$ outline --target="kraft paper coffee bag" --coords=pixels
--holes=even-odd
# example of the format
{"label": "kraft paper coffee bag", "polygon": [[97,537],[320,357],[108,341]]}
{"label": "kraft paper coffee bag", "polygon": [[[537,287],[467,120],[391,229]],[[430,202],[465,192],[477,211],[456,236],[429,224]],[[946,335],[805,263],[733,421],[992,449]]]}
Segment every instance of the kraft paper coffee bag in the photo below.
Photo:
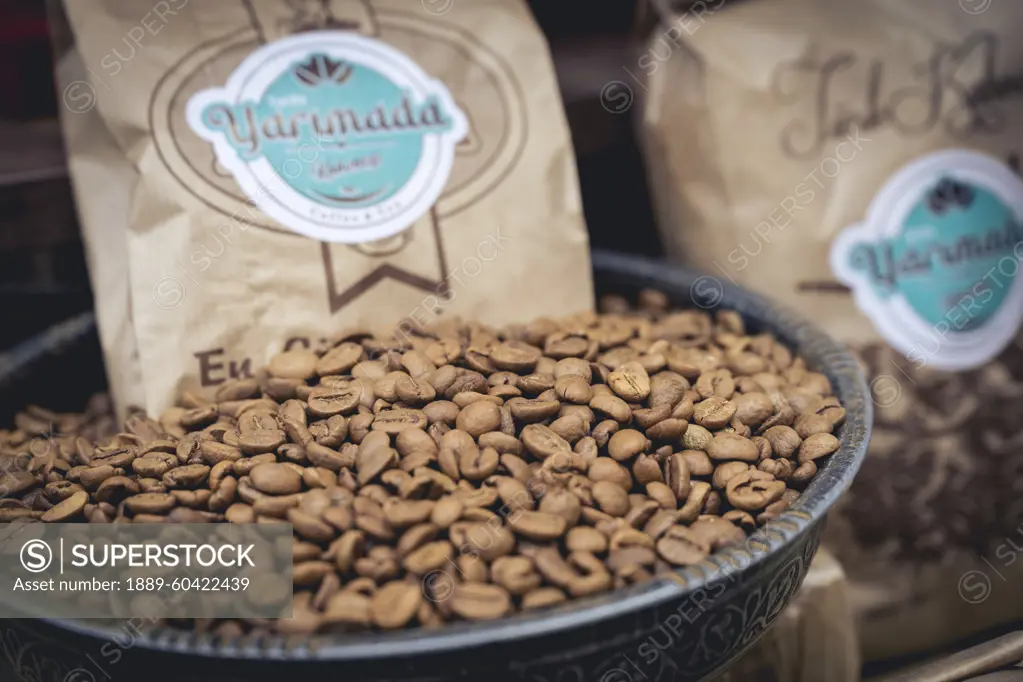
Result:
{"label": "kraft paper coffee bag", "polygon": [[397,333],[453,314],[499,324],[592,308],[587,242],[572,147],[546,44],[522,0],[475,0],[464,3],[387,0],[162,0],[153,4],[124,0],[68,0],[63,6],[74,42],[59,68],[69,162],[90,262],[102,340],[117,406],[137,405],[158,414],[182,391],[208,394],[232,377],[249,376],[281,347],[315,346],[344,326],[390,327]]}
{"label": "kraft paper coffee bag", "polygon": [[1023,313],[1023,186],[1017,174],[1023,147],[1023,45],[1016,39],[1023,3],[980,0],[940,3],[921,0],[838,2],[831,0],[716,0],[661,7],[663,19],[629,70],[639,81],[641,131],[664,243],[673,257],[762,292],[791,307],[859,350],[870,371],[876,416],[869,455],[848,497],[830,518],[828,544],[850,576],[866,657],[873,660],[934,647],[1023,615],[1023,495],[1023,345],[1018,331]]}

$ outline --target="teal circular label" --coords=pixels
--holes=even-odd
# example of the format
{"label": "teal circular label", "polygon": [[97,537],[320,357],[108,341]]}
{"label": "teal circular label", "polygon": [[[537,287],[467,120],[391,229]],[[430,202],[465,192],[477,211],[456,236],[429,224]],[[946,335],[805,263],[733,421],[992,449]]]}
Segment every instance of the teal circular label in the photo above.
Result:
{"label": "teal circular label", "polygon": [[832,266],[839,278],[853,290],[858,304],[891,344],[921,364],[950,369],[965,369],[988,361],[1014,337],[1023,316],[1020,263],[1023,252],[1023,183],[1005,166],[993,158],[972,152],[942,152],[916,161],[894,177],[878,195],[868,213],[867,222],[844,230],[832,248]]}
{"label": "teal circular label", "polygon": [[188,120],[198,134],[213,143],[218,160],[233,173],[240,186],[260,208],[291,229],[318,239],[354,243],[386,238],[408,227],[432,206],[446,184],[457,143],[467,133],[467,121],[443,85],[429,77],[407,57],[379,41],[342,32],[317,32],[287,38],[253,52],[229,78],[225,87],[198,92],[188,104]]}

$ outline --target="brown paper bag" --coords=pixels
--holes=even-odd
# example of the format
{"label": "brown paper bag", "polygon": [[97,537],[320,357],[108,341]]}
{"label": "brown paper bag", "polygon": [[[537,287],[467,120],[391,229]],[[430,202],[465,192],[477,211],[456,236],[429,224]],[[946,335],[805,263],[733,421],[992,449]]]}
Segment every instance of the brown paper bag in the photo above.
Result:
{"label": "brown paper bag", "polygon": [[1023,404],[1023,345],[1017,340],[1023,308],[1023,228],[1023,185],[1016,174],[1023,145],[1023,122],[1017,111],[1023,91],[1023,50],[1013,32],[1023,19],[1019,2],[887,0],[862,3],[821,0],[708,1],[665,14],[631,71],[642,81],[642,136],[664,241],[672,256],[776,298],[861,350],[872,376],[876,421],[869,456],[842,508],[833,516],[828,544],[852,579],[866,657],[871,660],[936,646],[1023,613],[1019,567],[1023,441],[1018,415]]}
{"label": "brown paper bag", "polygon": [[592,298],[586,236],[572,149],[547,47],[523,0],[430,1],[378,0],[161,0],[150,7],[131,0],[68,0],[64,6],[76,45],[60,67],[68,152],[94,284],[101,335],[114,394],[121,410],[134,403],[158,414],[182,391],[209,391],[233,377],[248,376],[281,347],[316,346],[340,327],[390,325],[397,333],[453,313],[491,323],[511,323],[590,308]]}

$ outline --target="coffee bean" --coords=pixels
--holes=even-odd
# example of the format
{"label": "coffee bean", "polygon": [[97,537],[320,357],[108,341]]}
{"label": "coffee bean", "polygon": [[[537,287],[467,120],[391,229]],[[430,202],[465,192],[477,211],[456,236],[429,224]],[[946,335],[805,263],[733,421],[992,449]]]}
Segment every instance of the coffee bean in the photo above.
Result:
{"label": "coffee bean", "polygon": [[305,350],[294,350],[280,353],[274,356],[270,361],[268,369],[272,376],[284,379],[296,379],[305,380],[315,376],[317,364],[319,360],[315,353]]}
{"label": "coffee bean", "polygon": [[336,625],[358,627],[368,627],[373,621],[372,601],[369,597],[350,591],[342,591],[335,594],[328,600],[323,613],[323,622],[330,625]]}
{"label": "coffee bean", "polygon": [[714,487],[720,490],[724,490],[729,480],[734,476],[748,471],[750,467],[747,463],[739,461],[729,461],[718,465],[715,469],[713,476],[712,483]]}
{"label": "coffee bean", "polygon": [[595,482],[602,481],[610,481],[618,485],[627,491],[631,489],[633,484],[632,478],[627,470],[612,458],[604,457],[599,457],[589,465],[587,474],[590,479]]}
{"label": "coffee bean", "polygon": [[609,375],[608,384],[615,393],[627,402],[641,402],[649,396],[650,390],[650,379],[645,368],[639,362],[631,361],[623,364]]}
{"label": "coffee bean", "polygon": [[[108,464],[84,468],[78,475],[78,480],[85,487],[89,489],[96,489],[104,481],[112,477],[124,475],[125,471],[123,469],[115,468]],[[12,474],[8,474],[12,479],[22,475],[20,471]],[[12,481],[12,488],[18,490],[18,480]],[[72,470],[68,472],[68,478],[73,481]],[[34,483],[36,479],[29,477],[29,484]]]}
{"label": "coffee bean", "polygon": [[176,505],[176,501],[174,497],[165,493],[144,493],[130,497],[125,500],[125,504],[129,510],[137,514],[163,514],[168,512]]}
{"label": "coffee bean", "polygon": [[344,342],[329,350],[321,357],[316,360],[315,371],[319,376],[332,375],[340,375],[352,369],[364,356],[362,347],[357,344],[349,342]]}
{"label": "coffee bean", "polygon": [[293,526],[296,533],[301,537],[313,542],[322,543],[326,543],[333,539],[335,532],[331,526],[323,522],[311,515],[296,508],[292,508],[287,511],[287,519]]}
{"label": "coffee bean", "polygon": [[578,522],[582,511],[582,505],[578,496],[565,488],[555,488],[547,491],[541,498],[538,510],[545,513],[560,516],[565,522],[567,527],[575,526]]}
{"label": "coffee bean", "polygon": [[210,470],[209,466],[202,464],[190,464],[170,470],[162,478],[162,482],[168,489],[183,488],[194,488],[202,484],[207,478]]}
{"label": "coffee bean", "polygon": [[[607,318],[590,314],[499,330],[452,319],[400,339],[381,339],[363,331],[340,332],[330,348],[281,352],[253,379],[231,379],[208,396],[189,395],[155,421],[133,413],[117,435],[108,416],[104,432],[60,428],[71,435],[20,470],[8,466],[0,476],[9,496],[0,506],[0,520],[287,523],[293,526],[294,617],[265,623],[229,622],[216,626],[237,636],[269,628],[284,633],[437,626],[449,620],[493,618],[641,582],[742,541],[747,533],[785,513],[817,472],[819,461],[839,448],[832,432],[846,417],[825,376],[811,370],[767,334],[747,335],[741,316],[725,311],[665,311],[666,299],[646,293],[647,311]],[[0,432],[0,459],[7,443],[12,454],[63,417],[33,408],[17,418],[21,432]]]}
{"label": "coffee bean", "polygon": [[74,493],[45,512],[41,515],[40,521],[56,523],[65,522],[76,517],[82,513],[89,500],[89,495],[87,491],[82,490]]}
{"label": "coffee bean", "polygon": [[703,537],[694,532],[688,527],[675,525],[667,530],[656,543],[657,554],[668,563],[675,566],[686,566],[698,563],[709,555],[710,547]]}
{"label": "coffee bean", "polygon": [[798,466],[789,477],[789,483],[795,487],[800,489],[806,485],[810,480],[816,476],[818,469],[816,465],[813,461],[808,461]]}
{"label": "coffee bean", "polygon": [[836,437],[829,433],[814,433],[805,438],[801,444],[798,451],[798,457],[800,465],[832,454],[838,450],[840,446],[840,442]]}
{"label": "coffee bean", "polygon": [[759,458],[759,450],[751,439],[732,433],[717,433],[704,448],[711,460],[740,460],[748,462],[756,462]]}
{"label": "coffee bean", "polygon": [[509,525],[516,533],[528,539],[538,541],[549,541],[557,539],[565,533],[567,526],[565,519],[557,514],[544,512],[518,511],[508,518]]}
{"label": "coffee bean", "polygon": [[501,369],[516,372],[530,372],[542,356],[541,350],[531,345],[515,341],[508,341],[497,346],[490,352],[490,358],[496,367]]}
{"label": "coffee bean", "polygon": [[523,596],[522,601],[522,608],[527,610],[543,608],[562,603],[566,600],[565,594],[560,590],[552,587],[545,587],[533,591]]}
{"label": "coffee bean", "polygon": [[652,482],[646,486],[647,496],[658,504],[661,508],[673,510],[677,509],[679,499],[667,484],[656,482]]}
{"label": "coffee bean", "polygon": [[682,444],[688,450],[705,450],[713,438],[713,434],[705,428],[697,424],[690,424],[682,437]]}
{"label": "coffee bean", "polygon": [[339,414],[349,414],[354,411],[359,404],[363,396],[363,391],[360,385],[354,384],[343,387],[324,386],[313,388],[308,397],[308,409],[310,414],[319,417],[328,417]]}
{"label": "coffee bean", "polygon": [[466,583],[455,586],[451,598],[451,610],[457,615],[468,620],[491,620],[505,615],[511,609],[511,600],[507,591],[500,586],[477,583]]}
{"label": "coffee bean", "polygon": [[581,597],[605,591],[611,588],[613,581],[610,573],[606,570],[604,562],[593,555],[585,552],[573,552],[569,557],[569,564],[582,574],[572,579],[567,585],[568,593],[575,597]]}
{"label": "coffee bean", "polygon": [[631,418],[631,411],[628,404],[622,399],[614,395],[602,394],[595,394],[589,403],[589,407],[596,412],[607,416],[620,424],[627,424]]}
{"label": "coffee bean", "polygon": [[371,612],[374,623],[383,629],[396,629],[406,626],[414,617],[420,605],[422,597],[421,587],[417,584],[396,581],[392,581],[382,586],[373,596],[371,600]]}
{"label": "coffee bean", "polygon": [[382,431],[389,434],[397,434],[409,429],[416,429],[425,430],[428,425],[428,419],[425,414],[419,410],[399,408],[380,411],[376,416],[371,425],[371,429],[375,431]]}
{"label": "coffee bean", "polygon": [[649,440],[639,431],[632,429],[625,429],[619,431],[612,435],[608,443],[608,452],[613,459],[620,461],[629,459],[649,448],[651,444]]}
{"label": "coffee bean", "polygon": [[692,476],[708,476],[712,474],[715,466],[706,452],[699,450],[683,450],[680,454],[689,466],[690,470]]}
{"label": "coffee bean", "polygon": [[514,596],[522,596],[540,587],[543,579],[535,570],[532,560],[524,556],[510,556],[498,558],[494,561],[491,571],[491,576],[494,582],[503,588],[510,594]]}
{"label": "coffee bean", "polygon": [[794,457],[799,448],[802,440],[793,428],[788,426],[778,425],[771,428],[764,432],[764,437],[770,444],[774,455],[781,458],[789,458]]}
{"label": "coffee bean", "polygon": [[449,541],[439,541],[428,543],[410,552],[403,560],[403,565],[406,570],[415,575],[424,575],[441,568],[450,560],[453,554],[453,548]]}
{"label": "coffee bean", "polygon": [[727,483],[726,488],[727,499],[735,508],[746,511],[753,511],[762,509],[780,498],[786,487],[784,482],[775,480],[769,474],[756,470],[747,470],[730,478]]}
{"label": "coffee bean", "polygon": [[[97,502],[104,503],[116,504],[126,497],[138,494],[141,489],[137,481],[125,476],[115,476],[104,481],[97,489],[95,493],[95,498]],[[81,486],[74,486],[78,490],[64,490],[60,496],[61,500],[69,498],[68,492],[74,493],[82,489]]]}
{"label": "coffee bean", "polygon": [[663,482],[663,475],[660,464],[655,458],[641,453],[636,459],[632,467],[633,478],[638,485],[644,486],[652,482]]}
{"label": "coffee bean", "polygon": [[271,495],[288,495],[301,492],[303,484],[302,476],[290,467],[284,464],[272,463],[265,463],[254,467],[249,473],[252,484],[258,491]]}
{"label": "coffee bean", "polygon": [[751,427],[757,427],[774,413],[774,406],[771,400],[762,392],[754,392],[740,394],[732,399],[736,406],[736,416],[745,424]]}
{"label": "coffee bean", "polygon": [[360,485],[365,485],[381,474],[384,470],[397,463],[399,453],[390,447],[390,437],[384,432],[376,431],[366,436],[359,446],[355,462]]}
{"label": "coffee bean", "polygon": [[688,422],[684,419],[676,418],[667,418],[651,426],[647,429],[646,434],[652,439],[656,441],[677,443],[685,433],[689,426]]}
{"label": "coffee bean", "polygon": [[548,427],[538,424],[529,424],[523,428],[520,437],[526,449],[538,458],[544,459],[559,453],[571,453],[571,447],[568,442]]}
{"label": "coffee bean", "polygon": [[698,425],[708,429],[720,429],[725,427],[735,415],[737,408],[735,403],[717,395],[713,395],[695,404],[693,418]]}
{"label": "coffee bean", "polygon": [[593,528],[585,526],[578,526],[570,529],[565,540],[566,546],[570,552],[588,552],[594,554],[601,554],[608,550],[608,539],[604,534]]}
{"label": "coffee bean", "polygon": [[480,401],[471,404],[461,410],[456,420],[456,428],[466,432],[475,438],[485,433],[497,430],[501,423],[501,417],[499,407],[491,402]]}
{"label": "coffee bean", "polygon": [[599,481],[594,484],[592,491],[593,497],[595,502],[600,509],[609,515],[618,517],[623,516],[629,511],[630,505],[627,493],[623,488],[615,483],[607,481]]}

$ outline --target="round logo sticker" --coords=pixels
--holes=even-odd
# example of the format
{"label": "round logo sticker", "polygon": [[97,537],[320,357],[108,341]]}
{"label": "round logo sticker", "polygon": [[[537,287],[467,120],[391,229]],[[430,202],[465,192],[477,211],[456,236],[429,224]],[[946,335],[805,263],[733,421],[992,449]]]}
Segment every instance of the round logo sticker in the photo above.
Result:
{"label": "round logo sticker", "polygon": [[188,102],[186,114],[190,128],[213,145],[217,161],[230,171],[243,191],[260,209],[294,232],[324,241],[359,243],[390,237],[409,227],[435,203],[449,178],[456,145],[468,132],[467,120],[442,83],[427,76],[411,59],[382,42],[345,32],[321,31],[285,38],[252,52],[229,77],[225,87],[199,91]]}
{"label": "round logo sticker", "polygon": [[1023,183],[1008,167],[993,157],[970,151],[954,150],[927,155],[903,168],[885,186],[869,206],[866,222],[843,230],[831,248],[831,265],[838,278],[852,289],[858,306],[871,318],[881,335],[913,362],[946,370],[963,370],[976,367],[995,357],[1015,336],[1023,318],[1023,277],[1019,273],[1023,249]]}

